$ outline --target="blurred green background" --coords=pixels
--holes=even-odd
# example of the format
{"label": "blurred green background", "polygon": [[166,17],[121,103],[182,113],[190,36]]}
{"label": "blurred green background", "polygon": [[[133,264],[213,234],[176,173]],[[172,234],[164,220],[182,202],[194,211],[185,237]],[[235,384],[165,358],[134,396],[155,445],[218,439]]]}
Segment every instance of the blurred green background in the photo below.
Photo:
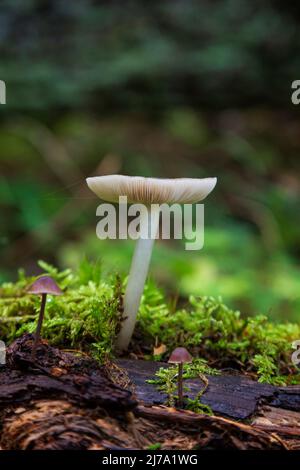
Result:
{"label": "blurred green background", "polygon": [[299,222],[300,182],[300,124],[298,107],[291,104],[291,81],[300,78],[300,7],[296,2],[227,0],[205,1],[186,0],[152,1],[102,1],[80,0],[73,2],[33,0],[2,0],[0,16],[0,79],[5,80],[7,88],[7,105],[0,105],[0,280],[16,279],[18,267],[25,267],[29,273],[39,272],[35,261],[41,258],[61,266],[75,266],[83,256],[102,260],[104,272],[128,272],[134,243],[130,241],[100,241],[95,236],[97,200],[84,184],[87,176],[114,173],[167,177],[218,177],[218,185],[206,202],[205,246],[201,252],[187,252],[179,241],[159,242],[155,247],[151,271],[153,279],[176,301],[183,302],[189,294],[221,295],[225,301],[245,314],[264,313],[274,318],[298,320],[300,312],[300,226]]}

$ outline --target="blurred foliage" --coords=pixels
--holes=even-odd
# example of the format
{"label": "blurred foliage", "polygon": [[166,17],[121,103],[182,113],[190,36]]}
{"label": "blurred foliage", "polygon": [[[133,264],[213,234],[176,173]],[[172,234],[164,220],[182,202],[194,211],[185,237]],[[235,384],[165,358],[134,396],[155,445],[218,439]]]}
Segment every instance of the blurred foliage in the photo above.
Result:
{"label": "blurred foliage", "polygon": [[96,174],[121,173],[146,176],[189,177],[218,176],[218,185],[206,202],[206,236],[204,249],[198,253],[186,253],[181,243],[156,243],[151,274],[181,305],[189,295],[222,295],[226,302],[248,314],[255,312],[268,313],[274,317],[294,320],[299,318],[300,292],[299,288],[300,226],[297,222],[300,197],[300,126],[297,107],[290,105],[290,84],[297,76],[300,65],[299,5],[295,2],[230,0],[167,0],[163,2],[79,0],[71,3],[54,0],[2,0],[0,17],[0,78],[7,83],[7,104],[0,107],[0,280],[14,279],[19,266],[23,266],[32,274],[36,273],[35,259],[43,258],[58,265],[76,267],[84,254],[102,260],[103,272],[128,272],[134,243],[99,241],[95,235],[97,199],[85,187],[84,177]]}
{"label": "blurred foliage", "polygon": [[[297,76],[300,66],[299,49],[300,38],[298,24],[300,17],[300,9],[297,2],[273,0],[215,0],[171,0],[149,2],[140,0],[116,1],[104,1],[78,0],[74,2],[62,2],[58,0],[32,0],[25,2],[18,0],[3,0],[1,5],[0,30],[1,78],[9,83],[9,105],[11,109],[46,110],[61,108],[135,109],[148,109],[154,112],[175,103],[182,105],[237,106],[255,101],[283,104],[289,99],[289,85]],[[278,74],[279,67],[283,73]]]}
{"label": "blurred foliage", "polygon": [[84,254],[94,259],[102,259],[105,271],[128,272],[134,244],[130,241],[100,241],[95,236],[96,219],[95,212],[98,201],[85,185],[85,176],[118,172],[171,177],[182,176],[218,176],[218,186],[206,201],[205,246],[200,252],[186,252],[181,242],[158,242],[155,246],[151,273],[154,278],[180,299],[191,294],[221,296],[228,302],[246,312],[258,311],[282,318],[298,319],[300,300],[299,252],[300,226],[296,222],[300,197],[299,172],[300,126],[295,118],[287,122],[284,114],[259,110],[216,112],[212,123],[212,115],[191,110],[172,109],[155,122],[144,119],[114,117],[100,120],[86,115],[65,115],[49,126],[25,117],[7,122],[0,130],[0,149],[1,175],[0,179],[1,231],[0,245],[1,259],[0,277],[4,280],[12,276],[19,265],[34,270],[35,259],[41,257],[64,266],[76,267]]}
{"label": "blurred foliage", "polygon": [[[136,330],[131,345],[132,350],[145,358],[153,358],[147,351],[154,351],[155,346],[164,345],[164,357],[168,356],[175,347],[184,346],[188,348],[194,357],[199,359],[186,369],[186,373],[191,375],[207,373],[212,374],[217,373],[216,369],[232,367],[259,378],[260,381],[277,384],[300,383],[299,371],[291,362],[292,342],[300,337],[300,328],[298,324],[270,322],[265,316],[260,315],[242,318],[239,312],[227,307],[221,300],[210,297],[191,297],[185,307],[178,308],[168,301],[162,292],[153,283],[147,283],[140,308]],[[84,260],[76,271],[68,269],[61,272],[52,266],[44,262],[39,263],[41,269],[55,278],[64,292],[62,296],[49,296],[43,326],[42,336],[49,339],[51,343],[66,348],[70,347],[90,352],[102,362],[112,356],[114,343],[122,316],[122,296],[125,281],[115,276],[101,278],[101,267],[90,263]],[[0,316],[1,338],[8,341],[25,332],[35,330],[41,298],[25,292],[34,279],[20,272],[18,283],[3,283],[0,288]]]}
{"label": "blurred foliage", "polygon": [[[276,251],[273,256],[257,242],[257,237],[244,228],[237,225],[233,225],[219,228],[207,227],[205,233],[206,242],[203,250],[199,252],[189,252],[184,250],[184,244],[168,244],[156,243],[151,264],[151,278],[164,287],[179,305],[189,294],[198,295],[211,295],[216,297],[221,296],[232,304],[239,307],[244,313],[259,312],[268,314],[275,318],[287,318],[295,321],[299,318],[300,304],[300,281],[299,268],[292,258],[287,256],[283,250]],[[83,242],[65,244],[61,251],[62,265],[77,266],[82,257],[80,247],[84,246],[85,252],[91,259],[101,259],[107,273],[116,272],[128,273],[135,242],[127,241],[118,241],[98,240],[93,233],[85,238]]]}

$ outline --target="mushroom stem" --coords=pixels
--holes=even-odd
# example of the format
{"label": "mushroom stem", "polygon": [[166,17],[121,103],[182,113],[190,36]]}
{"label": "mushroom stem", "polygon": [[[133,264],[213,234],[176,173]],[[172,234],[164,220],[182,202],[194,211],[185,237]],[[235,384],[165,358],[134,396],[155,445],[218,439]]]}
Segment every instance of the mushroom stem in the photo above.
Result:
{"label": "mushroom stem", "polygon": [[183,405],[183,363],[179,363],[178,366],[178,405],[181,409]]}
{"label": "mushroom stem", "polygon": [[121,329],[116,341],[116,347],[117,351],[121,352],[127,349],[131,339],[134,329],[142,295],[148,272],[153,247],[159,224],[159,207],[154,209],[152,205],[152,209],[148,209],[146,214],[141,213],[140,222],[140,233],[144,238],[141,237],[137,240],[129,275],[124,300],[124,320],[121,325]]}
{"label": "mushroom stem", "polygon": [[39,343],[41,330],[44,316],[46,302],[47,294],[45,293],[43,294],[42,295],[41,306],[38,321],[37,328],[35,333],[35,337],[31,355],[32,355],[32,359],[35,359],[36,351],[38,343]]}

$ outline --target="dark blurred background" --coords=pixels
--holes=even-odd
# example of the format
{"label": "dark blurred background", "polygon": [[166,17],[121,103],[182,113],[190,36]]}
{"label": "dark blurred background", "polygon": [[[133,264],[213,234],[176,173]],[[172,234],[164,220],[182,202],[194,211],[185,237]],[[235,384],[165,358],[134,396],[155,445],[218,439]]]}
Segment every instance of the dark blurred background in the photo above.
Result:
{"label": "dark blurred background", "polygon": [[218,177],[218,185],[206,202],[206,244],[201,252],[186,252],[182,243],[175,241],[156,243],[152,266],[152,278],[175,298],[184,299],[190,294],[221,295],[226,302],[248,314],[261,312],[276,318],[298,320],[300,312],[300,226],[299,222],[300,182],[300,124],[298,107],[291,104],[291,82],[300,78],[300,6],[295,2],[245,0],[91,1],[2,0],[0,14],[0,77],[7,85],[7,105],[0,105],[0,260],[0,280],[16,279],[18,267],[23,267],[30,273],[39,272],[35,262],[41,258],[62,267],[75,266],[83,256],[102,260],[104,271],[127,272],[133,248],[132,241],[100,241],[95,236],[97,199],[86,189],[85,176],[115,173],[168,177]]}

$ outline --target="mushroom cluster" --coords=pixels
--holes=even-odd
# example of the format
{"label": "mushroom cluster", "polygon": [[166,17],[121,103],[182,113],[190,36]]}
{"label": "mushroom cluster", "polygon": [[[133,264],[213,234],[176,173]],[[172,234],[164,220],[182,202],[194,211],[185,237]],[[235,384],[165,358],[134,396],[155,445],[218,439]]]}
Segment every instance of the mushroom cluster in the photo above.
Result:
{"label": "mushroom cluster", "polygon": [[[140,224],[140,234],[144,234],[137,241],[128,279],[124,300],[124,317],[116,344],[116,349],[121,352],[127,349],[133,333],[142,295],[148,272],[153,246],[159,228],[159,205],[164,204],[171,204],[175,203],[182,204],[195,203],[204,199],[215,187],[217,179],[213,178],[196,179],[188,178],[166,179],[135,177],[120,175],[108,175],[104,176],[91,177],[86,180],[89,187],[100,199],[115,203],[119,202],[120,197],[127,197],[128,203],[143,203],[147,209],[145,213],[141,213]],[[156,210],[150,209],[151,204],[157,205]]]}

